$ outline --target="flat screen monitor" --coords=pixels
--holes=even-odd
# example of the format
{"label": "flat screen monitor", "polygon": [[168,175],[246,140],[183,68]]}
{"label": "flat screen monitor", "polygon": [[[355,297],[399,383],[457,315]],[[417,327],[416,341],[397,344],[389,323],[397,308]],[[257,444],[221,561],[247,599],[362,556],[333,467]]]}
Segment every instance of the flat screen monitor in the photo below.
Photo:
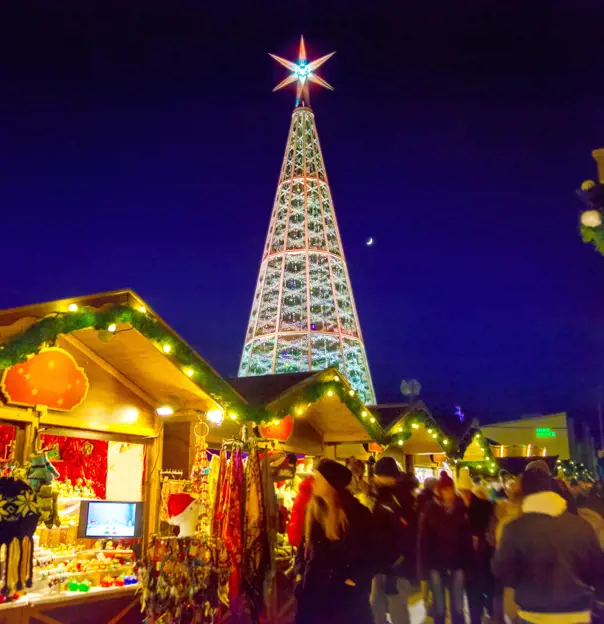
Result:
{"label": "flat screen monitor", "polygon": [[83,538],[109,539],[114,538],[141,538],[142,532],[143,502],[86,501],[82,501],[80,511],[80,520],[78,532],[78,537]]}

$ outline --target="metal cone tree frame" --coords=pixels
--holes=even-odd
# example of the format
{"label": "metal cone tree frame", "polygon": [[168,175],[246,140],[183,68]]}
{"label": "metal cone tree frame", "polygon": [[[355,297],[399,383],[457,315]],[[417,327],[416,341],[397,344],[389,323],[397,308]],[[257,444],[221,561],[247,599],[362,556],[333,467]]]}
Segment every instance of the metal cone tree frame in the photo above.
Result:
{"label": "metal cone tree frame", "polygon": [[308,106],[308,96],[299,98],[299,105],[294,110],[246,336],[239,372],[239,377],[316,370],[335,367],[343,374],[365,404],[375,404],[375,397],[351,286],[312,110]]}

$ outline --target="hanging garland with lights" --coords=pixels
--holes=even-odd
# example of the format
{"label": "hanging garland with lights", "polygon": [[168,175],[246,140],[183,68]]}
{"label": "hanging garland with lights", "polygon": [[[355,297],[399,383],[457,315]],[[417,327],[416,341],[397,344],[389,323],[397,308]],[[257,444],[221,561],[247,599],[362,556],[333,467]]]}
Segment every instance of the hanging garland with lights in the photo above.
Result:
{"label": "hanging garland with lights", "polygon": [[46,347],[53,346],[60,335],[86,329],[96,329],[102,340],[110,339],[118,330],[118,324],[128,324],[157,346],[166,356],[178,363],[189,378],[206,392],[224,409],[228,411],[231,419],[260,424],[273,422],[288,415],[300,415],[308,405],[326,396],[337,396],[359,420],[375,441],[386,443],[390,440],[374,416],[368,411],[355,392],[344,384],[339,375],[334,374],[331,380],[327,379],[316,382],[295,393],[280,405],[276,413],[263,406],[252,406],[244,402],[230,385],[224,380],[186,344],[164,329],[157,322],[144,308],[137,309],[119,304],[103,310],[93,310],[89,308],[79,308],[73,303],[68,312],[57,312],[38,321],[23,332],[0,346],[0,370],[9,368],[25,360]]}
{"label": "hanging garland with lights", "polygon": [[[491,446],[486,438],[485,438],[476,424],[472,426],[459,443],[455,459],[456,463],[461,466],[466,466],[475,472],[486,474],[495,475],[499,466],[497,460],[492,451]],[[484,455],[482,460],[474,461],[464,461],[463,458],[469,445],[475,441],[478,443]]]}
{"label": "hanging garland with lights", "polygon": [[571,460],[557,460],[553,475],[560,478],[571,479],[575,478],[575,479],[583,481],[594,482],[595,478],[592,472],[582,463]]}
{"label": "hanging garland with lights", "polygon": [[[287,402],[282,404],[273,418],[283,418],[287,415],[300,416],[310,404],[314,403],[325,397],[337,396],[344,405],[353,413],[376,442],[387,443],[392,439],[385,432],[376,418],[365,406],[359,398],[356,392],[345,385],[341,377],[337,374],[330,374],[328,378],[316,382],[302,388],[288,398]],[[271,420],[271,415],[267,414],[266,422]],[[261,424],[269,424],[267,422]]]}
{"label": "hanging garland with lights", "polygon": [[431,415],[422,409],[412,411],[406,415],[402,423],[394,426],[391,430],[391,443],[401,446],[411,437],[414,431],[423,425],[426,429],[428,434],[432,436],[442,447],[447,456],[451,456],[456,447],[455,441],[450,438],[442,429],[435,419]]}
{"label": "hanging garland with lights", "polygon": [[[434,440],[440,444],[448,459],[456,464],[470,467],[474,471],[494,475],[498,467],[497,461],[487,440],[483,438],[478,426],[473,424],[459,441],[448,435],[431,415],[423,410],[417,410],[409,413],[404,419],[402,423],[394,426],[391,430],[391,443],[401,446],[410,438],[414,430],[418,429],[423,425],[426,429],[427,433],[432,436]],[[480,461],[463,461],[463,457],[467,448],[476,438],[484,443],[481,447],[484,453],[484,458]]]}

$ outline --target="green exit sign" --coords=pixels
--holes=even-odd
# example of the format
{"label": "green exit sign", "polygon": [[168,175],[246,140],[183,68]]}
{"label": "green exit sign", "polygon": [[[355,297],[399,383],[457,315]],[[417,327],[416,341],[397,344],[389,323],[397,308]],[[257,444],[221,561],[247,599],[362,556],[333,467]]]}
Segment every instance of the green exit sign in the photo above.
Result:
{"label": "green exit sign", "polygon": [[539,438],[555,438],[557,433],[550,428],[546,427],[539,427],[541,428],[536,428],[536,437]]}

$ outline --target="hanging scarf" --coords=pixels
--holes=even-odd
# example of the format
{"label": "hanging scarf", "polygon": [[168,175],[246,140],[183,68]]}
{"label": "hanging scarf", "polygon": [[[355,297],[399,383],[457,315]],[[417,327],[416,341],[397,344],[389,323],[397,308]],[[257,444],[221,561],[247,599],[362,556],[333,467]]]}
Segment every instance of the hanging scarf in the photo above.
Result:
{"label": "hanging scarf", "polygon": [[208,507],[207,511],[208,515],[213,525],[213,520],[215,515],[216,503],[216,498],[219,475],[220,467],[220,457],[217,455],[212,455],[210,462],[208,481]]}
{"label": "hanging scarf", "polygon": [[269,455],[265,453],[261,463],[261,473],[265,519],[265,530],[267,542],[268,556],[264,581],[264,603],[269,605],[272,599],[273,584],[276,571],[275,552],[277,544],[277,539],[279,515],[273,476],[273,472]]}
{"label": "hanging scarf", "polygon": [[243,481],[243,463],[241,449],[237,448],[232,451],[227,472],[224,498],[220,502],[223,514],[221,532],[225,547],[231,558],[232,570],[229,585],[229,594],[231,598],[239,595],[240,589],[242,554],[242,513]]}
{"label": "hanging scarf", "polygon": [[245,501],[243,527],[243,582],[247,595],[251,602],[253,618],[255,622],[259,621],[263,605],[263,598],[264,580],[268,565],[269,554],[268,550],[269,545],[266,527],[265,507],[263,496],[261,470],[258,450],[254,447],[248,456],[245,473]]}
{"label": "hanging scarf", "polygon": [[226,485],[227,463],[227,453],[225,448],[223,447],[220,453],[219,465],[214,500],[214,504],[212,528],[211,535],[215,537],[220,537],[222,533],[223,503],[223,492]]}
{"label": "hanging scarf", "polygon": [[160,521],[167,522],[169,518],[168,507],[168,501],[171,495],[184,492],[186,481],[180,480],[169,479],[162,482],[161,491]]}

